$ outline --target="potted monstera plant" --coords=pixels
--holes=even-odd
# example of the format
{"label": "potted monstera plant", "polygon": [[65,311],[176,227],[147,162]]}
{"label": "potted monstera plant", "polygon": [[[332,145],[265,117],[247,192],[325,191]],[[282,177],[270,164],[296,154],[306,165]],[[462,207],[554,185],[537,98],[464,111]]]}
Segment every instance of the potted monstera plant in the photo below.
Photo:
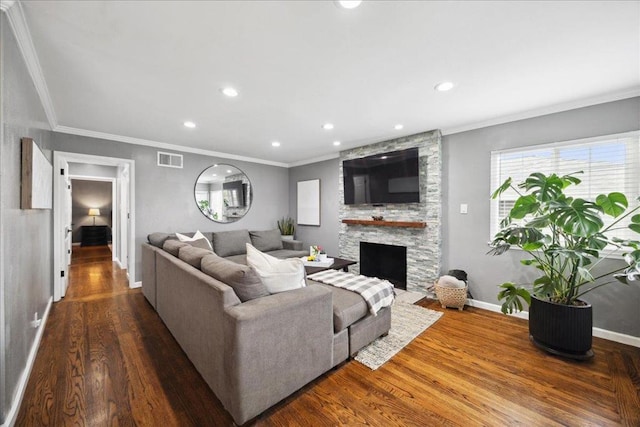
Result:
{"label": "potted monstera plant", "polygon": [[[490,254],[501,255],[514,246],[529,254],[521,263],[539,270],[539,277],[526,287],[511,282],[503,283],[497,298],[503,301],[502,310],[505,314],[523,310],[524,302],[529,303],[529,328],[531,341],[539,347],[552,353],[577,359],[585,359],[592,356],[592,307],[582,297],[589,292],[606,285],[617,282],[629,285],[640,285],[640,243],[635,236],[640,234],[639,198],[634,200],[636,207],[630,207],[626,196],[618,192],[598,195],[594,201],[569,196],[564,192],[568,187],[581,184],[577,173],[562,176],[533,173],[516,186],[509,177],[491,196],[495,199],[510,188],[519,196],[500,225],[500,229],[491,243]],[[613,236],[615,230],[629,227],[633,239],[623,239]],[[623,256],[624,262],[602,262],[614,256]]]}

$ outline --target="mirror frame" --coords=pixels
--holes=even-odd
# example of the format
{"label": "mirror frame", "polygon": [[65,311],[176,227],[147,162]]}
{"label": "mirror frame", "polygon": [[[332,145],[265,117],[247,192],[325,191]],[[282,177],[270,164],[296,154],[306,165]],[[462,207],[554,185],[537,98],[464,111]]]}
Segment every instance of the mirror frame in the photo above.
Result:
{"label": "mirror frame", "polygon": [[[252,205],[253,199],[253,187],[251,181],[245,172],[241,169],[234,165],[226,163],[216,163],[205,168],[197,177],[194,185],[193,196],[197,207],[203,216],[212,221],[222,224],[227,224],[236,222],[244,217],[249,211]],[[237,210],[235,215],[221,215],[227,220],[217,219],[207,213],[201,205],[202,200],[198,200],[198,185],[201,177],[211,169],[220,166],[233,168],[237,172],[228,176],[236,176],[239,178],[229,181],[235,183],[241,180],[244,207],[236,207],[228,206],[224,193],[224,189],[219,190],[223,192],[222,199],[224,205],[221,212],[226,213],[228,209]],[[210,195],[207,202],[211,204]],[[226,182],[222,181],[223,186]]]}

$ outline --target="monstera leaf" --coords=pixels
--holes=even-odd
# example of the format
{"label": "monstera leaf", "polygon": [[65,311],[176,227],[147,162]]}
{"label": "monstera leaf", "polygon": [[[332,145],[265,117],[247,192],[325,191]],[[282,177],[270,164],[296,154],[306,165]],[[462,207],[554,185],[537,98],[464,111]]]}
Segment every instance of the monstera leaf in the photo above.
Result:
{"label": "monstera leaf", "polygon": [[540,204],[534,195],[526,195],[518,198],[510,212],[511,218],[516,219],[521,219],[528,215],[536,212],[539,208]]}
{"label": "monstera leaf", "polygon": [[631,222],[628,227],[634,231],[638,233],[640,233],[640,213],[639,215],[635,215],[631,218]]}
{"label": "monstera leaf", "polygon": [[565,182],[566,177],[561,178],[554,174],[547,176],[541,173],[533,173],[519,186],[529,191],[541,202],[547,202],[556,199],[563,194],[563,189],[566,187]]}
{"label": "monstera leaf", "polygon": [[597,204],[581,199],[573,199],[570,205],[564,205],[554,206],[554,211],[552,215],[556,224],[562,228],[564,232],[575,236],[584,237],[588,237],[600,231],[604,224],[600,216],[601,209]]}
{"label": "monstera leaf", "polygon": [[613,217],[617,217],[623,213],[628,206],[628,201],[624,194],[617,192],[613,192],[607,195],[602,194],[596,197],[596,204],[601,207],[604,213]]}

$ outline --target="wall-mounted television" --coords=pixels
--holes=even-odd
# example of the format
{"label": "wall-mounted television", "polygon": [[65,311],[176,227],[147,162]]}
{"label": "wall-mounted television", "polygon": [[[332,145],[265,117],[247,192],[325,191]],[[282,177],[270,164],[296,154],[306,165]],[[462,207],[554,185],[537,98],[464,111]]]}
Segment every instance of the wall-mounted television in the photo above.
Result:
{"label": "wall-mounted television", "polygon": [[245,188],[241,179],[236,181],[224,182],[223,185],[223,195],[228,207],[233,208],[240,208],[245,206]]}
{"label": "wall-mounted television", "polygon": [[361,204],[419,203],[420,199],[419,172],[419,164],[418,147],[404,150],[384,153],[343,161],[344,193],[344,203],[348,205]]}

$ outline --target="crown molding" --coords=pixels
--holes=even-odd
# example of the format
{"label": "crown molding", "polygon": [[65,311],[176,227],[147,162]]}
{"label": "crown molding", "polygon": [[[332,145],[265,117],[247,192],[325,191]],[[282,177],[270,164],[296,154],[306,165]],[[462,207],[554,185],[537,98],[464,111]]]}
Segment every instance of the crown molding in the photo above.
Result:
{"label": "crown molding", "polygon": [[505,116],[465,125],[449,128],[441,129],[442,135],[449,135],[506,123],[547,115],[595,105],[640,96],[640,88],[634,88],[617,92],[554,105]]}
{"label": "crown molding", "polygon": [[294,167],[306,165],[332,159],[339,158],[339,153],[334,153],[327,155],[313,158],[294,162],[290,163],[287,165],[289,168]]}
{"label": "crown molding", "polygon": [[82,136],[126,143],[128,144],[139,145],[187,153],[197,154],[228,159],[268,165],[279,167],[288,168],[289,164],[255,158],[214,151],[172,144],[150,140],[119,135],[65,126],[56,126],[53,130],[57,132]]}
{"label": "crown molding", "polygon": [[28,70],[40,99],[51,129],[57,127],[57,119],[51,98],[32,39],[26,20],[22,6],[19,1],[13,1],[1,0],[2,9],[6,14],[26,64]]}
{"label": "crown molding", "polygon": [[15,0],[0,0],[0,11],[5,12],[9,9],[15,4]]}

